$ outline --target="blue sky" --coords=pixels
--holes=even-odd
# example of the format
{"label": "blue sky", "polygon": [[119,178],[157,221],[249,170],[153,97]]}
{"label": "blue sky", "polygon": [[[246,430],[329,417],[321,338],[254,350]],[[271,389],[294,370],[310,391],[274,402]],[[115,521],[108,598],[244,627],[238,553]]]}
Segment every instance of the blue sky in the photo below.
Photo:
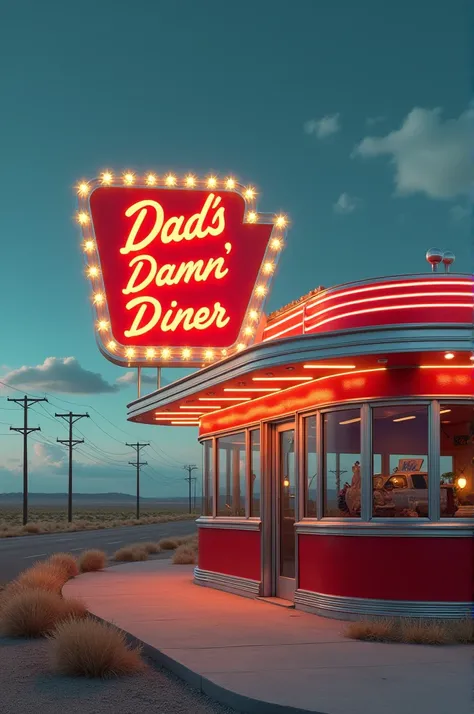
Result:
{"label": "blue sky", "polygon": [[[288,212],[293,223],[267,308],[272,310],[316,287],[385,274],[426,271],[425,250],[433,245],[456,252],[458,271],[472,271],[468,191],[473,175],[472,51],[468,0],[399,0],[393,3],[376,0],[219,1],[103,0],[77,3],[27,0],[3,10],[2,75],[0,222],[3,250],[0,267],[1,323],[0,380],[35,395],[51,394],[51,403],[30,416],[43,429],[37,445],[32,439],[31,490],[65,491],[65,449],[53,444],[65,431],[51,416],[56,410],[87,408],[94,418],[78,425],[88,443],[77,457],[76,491],[133,490],[134,478],[123,442],[132,439],[150,440],[148,478],[143,478],[143,495],[186,494],[181,463],[202,460],[194,429],[174,431],[127,424],[125,406],[135,395],[134,385],[116,383],[125,371],[105,361],[95,346],[87,281],[83,278],[79,233],[71,218],[76,207],[73,185],[105,168],[231,174],[260,188],[259,209]],[[0,491],[21,490],[20,438],[8,434],[9,423],[20,424],[21,412],[1,399],[0,410]],[[1,396],[20,394],[3,386]]]}

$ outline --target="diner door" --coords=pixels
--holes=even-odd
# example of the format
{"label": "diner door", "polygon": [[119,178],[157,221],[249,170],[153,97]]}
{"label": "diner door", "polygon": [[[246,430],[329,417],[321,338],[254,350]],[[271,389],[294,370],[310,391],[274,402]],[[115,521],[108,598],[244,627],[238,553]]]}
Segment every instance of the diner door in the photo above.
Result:
{"label": "diner door", "polygon": [[295,426],[293,422],[277,426],[274,433],[275,437],[273,487],[273,556],[274,590],[276,596],[293,602],[296,585],[296,536],[294,527],[296,516],[297,498],[295,439]]}

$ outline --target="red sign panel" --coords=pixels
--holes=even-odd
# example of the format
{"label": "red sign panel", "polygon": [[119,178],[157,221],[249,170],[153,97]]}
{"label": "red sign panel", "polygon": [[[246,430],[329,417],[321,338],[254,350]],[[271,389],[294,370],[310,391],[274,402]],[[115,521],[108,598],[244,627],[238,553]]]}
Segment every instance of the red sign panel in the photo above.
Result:
{"label": "red sign panel", "polygon": [[231,179],[218,181],[215,177],[205,180],[166,178],[160,185],[155,176],[152,186],[149,178],[140,183],[133,174],[126,174],[117,182],[107,173],[100,179],[79,185],[81,209],[77,217],[83,229],[88,274],[92,281],[93,299],[97,309],[97,326],[100,349],[110,360],[124,364],[198,364],[220,358],[251,343],[262,316],[263,303],[283,242],[284,217],[264,216],[255,212],[255,191],[239,186]]}

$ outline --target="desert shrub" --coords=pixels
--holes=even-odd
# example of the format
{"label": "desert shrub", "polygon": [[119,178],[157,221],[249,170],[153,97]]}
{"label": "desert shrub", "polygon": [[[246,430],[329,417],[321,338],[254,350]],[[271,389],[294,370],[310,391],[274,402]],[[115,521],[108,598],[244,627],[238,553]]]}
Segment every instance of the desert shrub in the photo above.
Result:
{"label": "desert shrub", "polygon": [[196,550],[192,548],[187,544],[181,544],[176,550],[172,557],[172,564],[195,564],[197,559],[197,554]]}
{"label": "desert shrub", "polygon": [[63,600],[64,610],[64,617],[61,619],[82,619],[88,616],[88,612],[87,608],[85,604],[81,599],[75,598],[66,598]]}
{"label": "desert shrub", "polygon": [[25,589],[13,593],[6,601],[0,613],[0,631],[4,636],[15,637],[39,637],[50,633],[59,622],[72,615],[84,617],[86,613],[85,606],[81,607],[78,601],[71,601],[63,600],[60,594],[38,589]]}
{"label": "desert shrub", "polygon": [[180,544],[177,538],[162,538],[158,543],[159,546],[161,550],[175,550]]}
{"label": "desert shrub", "polygon": [[146,542],[142,544],[140,544],[140,548],[144,549],[148,554],[155,554],[160,553],[161,549],[158,543],[152,542]]}
{"label": "desert shrub", "polygon": [[347,625],[345,632],[346,637],[363,641],[382,642],[393,642],[399,639],[396,622],[395,620],[387,619],[381,619],[379,620],[365,620],[352,622]]}
{"label": "desert shrub", "polygon": [[467,617],[463,619],[451,622],[450,628],[453,639],[455,641],[462,644],[470,644],[474,643],[474,619]]}
{"label": "desert shrub", "polygon": [[452,636],[449,631],[449,625],[438,621],[414,620],[409,619],[401,621],[400,626],[400,640],[405,643],[431,645],[439,645],[446,644],[452,641]]}
{"label": "desert shrub", "polygon": [[32,534],[36,534],[40,533],[41,529],[39,524],[35,523],[29,523],[24,526],[23,527],[24,532],[27,533]]}
{"label": "desert shrub", "polygon": [[38,562],[30,568],[19,575],[17,581],[19,585],[28,588],[46,590],[52,592],[60,592],[68,577],[65,572],[54,565],[47,562]]}
{"label": "desert shrub", "polygon": [[96,571],[103,569],[106,565],[107,561],[107,555],[102,551],[93,549],[85,551],[79,556],[78,563],[79,569],[81,573]]}
{"label": "desert shrub", "polygon": [[54,667],[59,673],[71,676],[76,676],[108,678],[118,676],[129,675],[140,671],[145,667],[140,654],[140,648],[132,648],[127,645],[124,634],[110,625],[92,619],[76,620],[70,619],[59,624],[55,629],[51,637],[52,652]]}
{"label": "desert shrub", "polygon": [[474,643],[474,621],[468,618],[460,620],[434,620],[409,618],[407,619],[393,619],[365,620],[349,623],[346,628],[344,634],[351,639],[382,642],[400,642],[408,644],[437,645],[443,645],[452,643],[469,644]]}
{"label": "desert shrub", "polygon": [[60,570],[63,570],[68,577],[69,578],[75,577],[79,574],[79,570],[76,558],[70,554],[66,553],[55,553],[49,558],[47,562],[51,564]]}
{"label": "desert shrub", "polygon": [[128,546],[120,549],[115,553],[113,557],[115,561],[124,562],[128,562],[143,561],[148,559],[148,555],[146,551],[142,549],[132,546]]}

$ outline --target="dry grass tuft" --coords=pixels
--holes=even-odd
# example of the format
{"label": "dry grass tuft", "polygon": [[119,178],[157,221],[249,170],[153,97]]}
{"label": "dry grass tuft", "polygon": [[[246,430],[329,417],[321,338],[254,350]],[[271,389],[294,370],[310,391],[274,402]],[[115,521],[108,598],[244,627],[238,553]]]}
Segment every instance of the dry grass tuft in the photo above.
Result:
{"label": "dry grass tuft", "polygon": [[380,642],[393,642],[397,641],[396,628],[396,621],[388,619],[381,619],[379,620],[366,620],[351,622],[348,624],[344,633],[346,637],[363,641]]}
{"label": "dry grass tuft", "polygon": [[38,562],[30,568],[19,575],[17,579],[18,585],[27,588],[44,590],[52,592],[60,593],[63,586],[68,579],[68,575],[62,570],[50,563],[46,562]]}
{"label": "dry grass tuft", "polygon": [[53,659],[55,669],[63,675],[108,678],[119,676],[129,675],[142,671],[145,665],[140,655],[140,648],[133,649],[127,645],[124,634],[110,625],[90,619],[83,620],[69,620],[59,624],[54,631],[51,638]]}
{"label": "dry grass tuft", "polygon": [[66,553],[55,553],[46,561],[58,569],[64,571],[68,578],[76,577],[79,573],[79,569],[76,558],[70,554]]}
{"label": "dry grass tuft", "polygon": [[2,635],[12,637],[40,637],[52,632],[56,625],[70,615],[84,617],[87,612],[85,606],[81,607],[78,601],[71,601],[63,600],[59,594],[38,589],[27,589],[13,594],[5,602],[0,614],[0,630]]}
{"label": "dry grass tuft", "polygon": [[180,544],[178,538],[163,538],[158,542],[158,546],[159,546],[161,550],[175,550]]}
{"label": "dry grass tuft", "polygon": [[148,554],[156,554],[160,553],[161,549],[158,543],[152,542],[146,542],[142,544],[140,544],[140,548],[144,549]]}
{"label": "dry grass tuft", "polygon": [[97,571],[105,568],[107,561],[107,555],[102,551],[93,549],[85,551],[79,556],[78,563],[79,569],[81,573]]}
{"label": "dry grass tuft", "polygon": [[63,619],[85,619],[88,615],[88,611],[86,605],[82,599],[76,598],[67,598],[63,600],[65,615]]}
{"label": "dry grass tuft", "polygon": [[195,564],[197,560],[197,550],[193,548],[188,544],[182,544],[176,550],[172,557],[172,564]]}
{"label": "dry grass tuft", "polygon": [[442,645],[452,642],[452,637],[449,626],[442,622],[436,621],[410,620],[400,622],[400,640],[405,643],[413,644],[434,645]]}
{"label": "dry grass tuft", "polygon": [[467,618],[451,622],[451,632],[454,640],[461,644],[474,644],[474,619],[466,617]]}
{"label": "dry grass tuft", "polygon": [[144,549],[138,548],[134,546],[124,547],[117,550],[113,557],[114,561],[124,562],[130,562],[143,561],[148,559],[148,554]]}

